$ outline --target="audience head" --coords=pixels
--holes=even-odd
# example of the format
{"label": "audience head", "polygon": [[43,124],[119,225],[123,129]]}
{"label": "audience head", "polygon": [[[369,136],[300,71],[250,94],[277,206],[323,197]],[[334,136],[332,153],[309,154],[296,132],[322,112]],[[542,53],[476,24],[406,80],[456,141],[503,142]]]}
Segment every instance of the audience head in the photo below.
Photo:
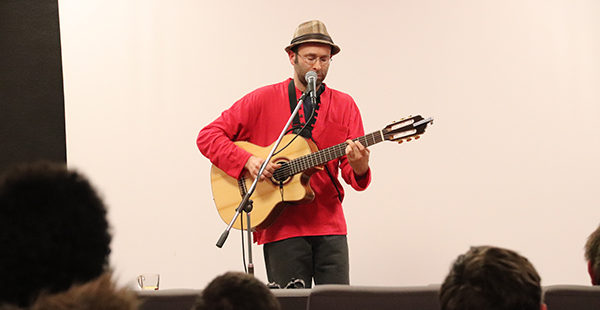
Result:
{"label": "audience head", "polygon": [[64,164],[41,162],[33,164],[20,166],[8,171],[0,180],[0,244],[3,248],[0,252],[0,303],[11,303],[21,306],[28,306],[41,292],[54,293],[65,291],[74,284],[83,283],[96,278],[104,272],[108,263],[111,237],[106,216],[105,206],[92,186],[84,176],[75,171],[68,170]]}
{"label": "audience head", "polygon": [[117,288],[114,281],[111,278],[111,272],[105,272],[100,277],[82,284],[75,284],[65,291],[54,294],[48,294],[42,293],[27,310],[135,310],[139,308],[140,303],[137,296],[132,290],[125,288]]}
{"label": "audience head", "polygon": [[456,259],[440,290],[440,302],[442,310],[476,310],[483,309],[506,310],[534,310],[545,309],[541,299],[541,279],[534,267],[526,258],[511,250],[488,246],[473,247],[467,252]]}
{"label": "audience head", "polygon": [[587,240],[585,247],[585,257],[588,263],[588,272],[590,276],[591,282],[594,285],[600,285],[600,225],[595,231],[591,233]]}
{"label": "audience head", "polygon": [[195,310],[279,310],[281,305],[265,284],[261,282],[251,275],[238,272],[228,272],[213,279],[203,291],[196,303]]}

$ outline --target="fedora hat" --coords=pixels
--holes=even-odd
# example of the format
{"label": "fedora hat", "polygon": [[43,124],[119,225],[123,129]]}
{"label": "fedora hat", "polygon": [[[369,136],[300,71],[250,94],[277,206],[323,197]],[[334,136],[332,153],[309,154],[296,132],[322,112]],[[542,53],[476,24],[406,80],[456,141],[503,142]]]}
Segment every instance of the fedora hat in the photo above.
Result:
{"label": "fedora hat", "polygon": [[324,23],[318,20],[312,20],[300,24],[295,31],[292,39],[289,46],[285,47],[285,51],[288,52],[293,48],[301,44],[308,43],[321,43],[326,44],[331,46],[331,54],[333,55],[337,54],[341,49],[336,45],[334,43],[327,31],[326,27]]}

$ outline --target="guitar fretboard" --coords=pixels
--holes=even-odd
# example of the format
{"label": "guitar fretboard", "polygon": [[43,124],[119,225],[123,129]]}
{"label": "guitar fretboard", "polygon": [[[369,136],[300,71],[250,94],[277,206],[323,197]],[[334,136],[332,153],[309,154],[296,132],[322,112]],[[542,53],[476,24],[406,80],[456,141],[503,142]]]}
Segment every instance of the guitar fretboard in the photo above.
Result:
{"label": "guitar fretboard", "polygon": [[[274,177],[278,180],[284,180],[291,176],[316,166],[322,165],[329,161],[342,156],[345,155],[345,150],[348,143],[344,142],[334,146],[309,154],[299,157],[288,162],[274,172]],[[367,147],[375,144],[384,141],[384,136],[382,131],[377,131],[352,140],[355,141],[359,141],[363,146]]]}

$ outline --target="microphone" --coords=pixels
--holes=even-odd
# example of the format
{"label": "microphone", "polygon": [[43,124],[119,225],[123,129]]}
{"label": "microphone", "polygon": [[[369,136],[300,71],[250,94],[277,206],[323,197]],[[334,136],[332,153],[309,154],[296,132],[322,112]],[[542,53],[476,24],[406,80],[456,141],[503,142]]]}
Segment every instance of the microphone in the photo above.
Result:
{"label": "microphone", "polygon": [[317,73],[313,71],[310,71],[305,74],[305,79],[307,82],[307,92],[310,92],[311,102],[314,108],[315,105],[316,107],[316,94],[317,88],[316,90]]}

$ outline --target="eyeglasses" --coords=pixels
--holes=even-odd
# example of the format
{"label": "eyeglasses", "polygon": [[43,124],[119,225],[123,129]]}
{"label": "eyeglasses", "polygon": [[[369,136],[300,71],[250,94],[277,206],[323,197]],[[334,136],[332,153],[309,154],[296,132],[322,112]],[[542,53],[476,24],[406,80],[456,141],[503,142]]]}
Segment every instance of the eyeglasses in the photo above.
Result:
{"label": "eyeglasses", "polygon": [[318,61],[324,65],[325,65],[329,64],[332,60],[331,56],[327,56],[317,57],[314,55],[303,56],[299,54],[296,54],[299,56],[304,59],[305,62],[311,65],[315,64]]}

